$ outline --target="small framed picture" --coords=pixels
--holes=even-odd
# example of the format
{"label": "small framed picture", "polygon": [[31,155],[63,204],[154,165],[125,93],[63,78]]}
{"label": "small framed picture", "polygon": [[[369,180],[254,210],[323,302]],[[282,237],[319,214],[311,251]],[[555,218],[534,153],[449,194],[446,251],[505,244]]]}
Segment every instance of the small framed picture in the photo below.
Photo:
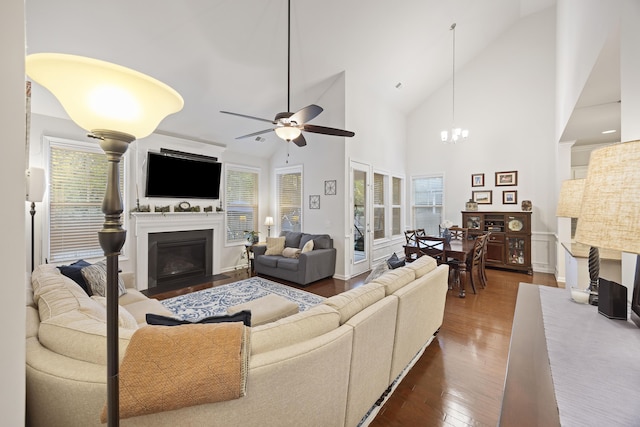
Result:
{"label": "small framed picture", "polygon": [[513,190],[508,190],[510,191],[503,191],[502,196],[503,205],[504,204],[517,204],[517,191]]}
{"label": "small framed picture", "polygon": [[509,171],[507,172],[495,172],[495,186],[517,186],[517,171]]}
{"label": "small framed picture", "polygon": [[492,193],[491,189],[486,191],[473,191],[472,194],[472,200],[479,204],[492,204]]}
{"label": "small framed picture", "polygon": [[309,209],[320,209],[320,195],[310,195],[309,198]]}
{"label": "small framed picture", "polygon": [[472,187],[482,187],[485,185],[484,182],[484,173],[480,173],[478,174],[473,174],[471,175],[472,181]]}
{"label": "small framed picture", "polygon": [[324,181],[324,189],[325,195],[336,195],[336,180],[328,180]]}

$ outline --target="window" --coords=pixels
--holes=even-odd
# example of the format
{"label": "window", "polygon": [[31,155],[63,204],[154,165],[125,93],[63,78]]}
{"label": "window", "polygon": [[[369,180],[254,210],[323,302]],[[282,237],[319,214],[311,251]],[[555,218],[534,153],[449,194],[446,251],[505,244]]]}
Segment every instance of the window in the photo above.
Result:
{"label": "window", "polygon": [[302,167],[294,167],[276,170],[277,200],[277,215],[276,224],[279,220],[280,231],[302,231],[302,198],[303,194],[302,179]]}
{"label": "window", "polygon": [[[59,262],[103,256],[104,253],[99,243],[98,232],[103,228],[104,218],[102,203],[106,189],[108,164],[106,156],[97,143],[73,141],[49,137],[45,137],[45,146],[48,146],[49,162],[49,251],[48,258],[50,262]],[[124,183],[127,178],[124,172],[124,159],[120,163],[120,194],[123,195]],[[124,212],[128,210],[125,205]]]}
{"label": "window", "polygon": [[258,203],[259,175],[257,170],[249,168],[245,168],[237,166],[226,165],[225,184],[226,216],[227,243],[242,241],[246,238],[246,232],[251,231],[257,231],[259,227],[258,222]]}
{"label": "window", "polygon": [[374,239],[380,239],[385,237],[385,176],[378,173],[374,173],[374,181],[373,204],[374,222],[373,226],[374,232]]}
{"label": "window", "polygon": [[439,235],[439,225],[442,221],[443,198],[444,178],[442,175],[433,175],[431,176],[415,177],[412,179],[413,207],[413,228],[424,228],[426,233],[435,236]]}
{"label": "window", "polygon": [[402,234],[401,217],[402,219],[402,179],[398,177],[392,177],[392,189],[391,193],[392,197],[392,235],[394,236]]}

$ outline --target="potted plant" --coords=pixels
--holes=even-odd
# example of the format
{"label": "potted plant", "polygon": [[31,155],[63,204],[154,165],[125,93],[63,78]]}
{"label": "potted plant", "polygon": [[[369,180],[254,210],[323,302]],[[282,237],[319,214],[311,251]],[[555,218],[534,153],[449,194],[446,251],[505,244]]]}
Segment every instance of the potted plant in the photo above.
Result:
{"label": "potted plant", "polygon": [[246,237],[247,241],[253,244],[258,243],[259,239],[259,235],[258,237],[259,232],[257,231],[246,231],[245,229]]}

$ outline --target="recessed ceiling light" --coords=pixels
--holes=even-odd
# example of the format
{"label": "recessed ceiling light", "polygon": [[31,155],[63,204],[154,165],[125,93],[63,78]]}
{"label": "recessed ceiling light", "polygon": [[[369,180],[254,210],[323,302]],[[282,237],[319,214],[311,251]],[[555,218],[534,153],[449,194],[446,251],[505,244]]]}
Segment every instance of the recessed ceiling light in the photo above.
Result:
{"label": "recessed ceiling light", "polygon": [[616,133],[616,131],[617,130],[614,129],[610,130],[602,131],[602,134],[607,134]]}

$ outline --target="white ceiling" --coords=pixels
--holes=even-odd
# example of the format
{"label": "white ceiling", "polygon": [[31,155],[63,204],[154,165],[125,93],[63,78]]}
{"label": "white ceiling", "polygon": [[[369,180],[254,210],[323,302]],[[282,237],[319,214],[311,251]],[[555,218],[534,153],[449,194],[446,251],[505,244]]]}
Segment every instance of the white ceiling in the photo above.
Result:
{"label": "white ceiling", "polygon": [[[287,78],[287,17],[286,0],[187,0],[160,2],[153,0],[66,1],[26,0],[27,32],[27,53],[58,52],[88,56],[120,64],[150,75],[170,85],[184,97],[185,106],[182,111],[164,120],[158,128],[161,132],[228,146],[229,150],[249,151],[257,156],[268,156],[279,141],[272,132],[262,144],[250,139],[236,141],[235,137],[263,129],[264,123],[221,114],[220,109],[271,119],[277,112],[286,110]],[[456,22],[456,66],[461,67],[524,16],[554,5],[556,0],[397,0],[393,2],[356,0],[292,0],[292,32],[291,37],[292,85],[291,108],[293,112],[304,106],[295,101],[320,83],[328,84],[344,70],[349,79],[356,79],[401,111],[409,112],[451,78],[451,23]],[[45,90],[34,84],[32,106],[33,113],[67,117],[53,97]],[[321,115],[311,123],[324,126]],[[399,81],[403,89],[394,88]]]}

